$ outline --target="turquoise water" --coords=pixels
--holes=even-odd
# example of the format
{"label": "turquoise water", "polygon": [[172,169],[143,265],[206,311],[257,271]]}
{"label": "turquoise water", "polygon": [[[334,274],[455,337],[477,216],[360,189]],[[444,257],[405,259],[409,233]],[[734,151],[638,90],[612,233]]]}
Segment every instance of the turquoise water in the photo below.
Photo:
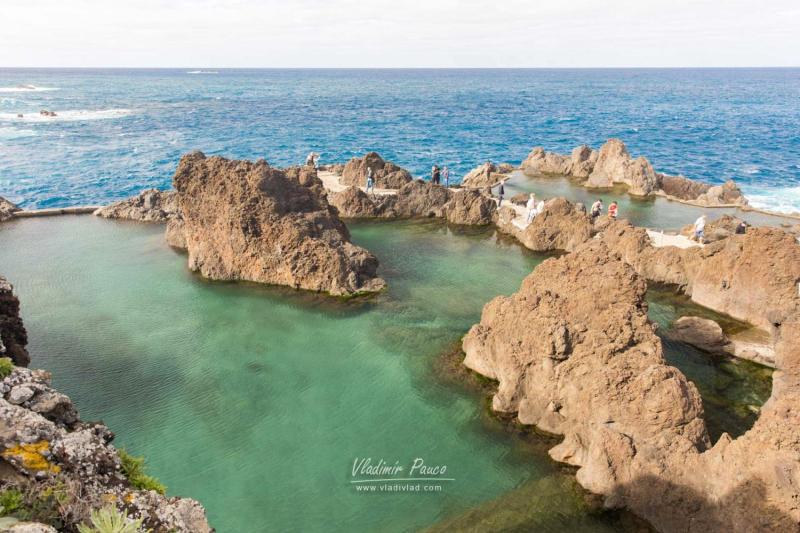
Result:
{"label": "turquoise water", "polygon": [[[117,434],[117,443],[146,458],[151,471],[167,485],[170,494],[191,496],[203,502],[217,531],[411,531],[446,520],[462,523],[479,515],[484,524],[509,524],[539,531],[609,531],[629,529],[616,517],[590,511],[570,472],[548,460],[545,443],[513,435],[489,413],[482,395],[441,375],[442,355],[456,348],[461,337],[479,318],[482,306],[495,295],[512,293],[540,259],[490,230],[457,232],[437,223],[362,223],[350,225],[354,241],[378,255],[389,290],[373,299],[345,301],[277,288],[205,282],[187,271],[184,258],[164,245],[162,227],[102,220],[87,216],[18,220],[0,225],[0,271],[16,285],[29,334],[32,365],[53,371],[55,385],[74,398],[84,420],[103,419]],[[446,465],[449,481],[436,493],[362,493],[353,488],[351,470],[357,456],[407,464],[420,457],[429,465]],[[738,389],[713,390],[737,406],[735,395],[752,385],[734,375]],[[696,357],[697,378],[711,380],[717,374],[713,364]],[[735,409],[723,406],[721,411],[737,420]],[[509,504],[515,513],[501,512]]]}
{"label": "turquoise water", "polygon": [[[219,70],[217,74],[197,75],[178,69],[0,69],[0,194],[29,208],[104,203],[136,194],[145,187],[167,187],[181,153],[191,150],[245,159],[265,158],[276,165],[300,164],[311,149],[322,153],[322,162],[340,162],[374,149],[419,175],[427,175],[433,163],[450,166],[456,178],[488,159],[518,163],[537,145],[564,153],[585,142],[597,147],[609,137],[622,137],[634,155],[647,155],[657,170],[716,183],[735,178],[758,207],[800,212],[800,105],[800,69],[718,69],[346,70]],[[42,118],[38,113],[42,108],[57,112],[56,118]],[[19,84],[31,84],[47,90],[18,90]]]}
{"label": "turquoise water", "polygon": [[550,177],[546,178],[525,176],[521,171],[512,175],[505,188],[507,199],[518,193],[536,193],[538,199],[546,199],[561,196],[575,202],[581,202],[588,208],[598,199],[602,199],[606,208],[613,201],[618,201],[618,218],[629,220],[633,225],[655,229],[676,231],[693,222],[702,214],[707,214],[710,222],[725,214],[735,216],[757,226],[765,225],[778,227],[782,224],[796,224],[798,220],[751,211],[746,211],[736,208],[703,208],[665,199],[660,197],[638,198],[628,195],[623,187],[600,191],[587,189],[566,178]]}

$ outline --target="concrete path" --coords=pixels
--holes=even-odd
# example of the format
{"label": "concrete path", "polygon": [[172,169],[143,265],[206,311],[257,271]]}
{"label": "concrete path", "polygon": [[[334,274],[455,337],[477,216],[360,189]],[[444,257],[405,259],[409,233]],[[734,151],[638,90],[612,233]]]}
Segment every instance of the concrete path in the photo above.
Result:
{"label": "concrete path", "polygon": [[684,249],[695,247],[702,247],[703,245],[694,241],[683,235],[672,235],[661,232],[651,230],[647,230],[648,236],[649,236],[654,247],[660,247],[673,246]]}
{"label": "concrete path", "polygon": [[[340,192],[346,190],[349,186],[341,183],[340,176],[330,171],[319,171],[318,175],[327,191],[333,192]],[[379,195],[393,195],[397,193],[397,189],[390,189],[374,188],[374,194]],[[362,191],[366,192],[366,187],[359,187]]]}

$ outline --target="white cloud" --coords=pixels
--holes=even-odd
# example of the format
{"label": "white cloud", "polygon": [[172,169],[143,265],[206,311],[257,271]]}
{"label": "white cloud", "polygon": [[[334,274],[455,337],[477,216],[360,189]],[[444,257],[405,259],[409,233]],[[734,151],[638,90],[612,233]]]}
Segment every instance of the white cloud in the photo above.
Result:
{"label": "white cloud", "polygon": [[755,7],[751,1],[669,0],[574,0],[539,2],[532,0],[297,0],[292,2],[271,0],[130,0],[123,2],[105,0],[1,0],[0,7],[0,66],[279,67],[472,67],[755,66],[797,65],[800,54],[800,8],[795,0],[766,0]]}

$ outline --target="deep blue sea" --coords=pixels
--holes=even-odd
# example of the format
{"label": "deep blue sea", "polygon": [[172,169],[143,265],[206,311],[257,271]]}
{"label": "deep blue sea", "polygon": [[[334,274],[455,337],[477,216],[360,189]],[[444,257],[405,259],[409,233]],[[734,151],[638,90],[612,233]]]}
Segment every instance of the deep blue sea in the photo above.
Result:
{"label": "deep blue sea", "polygon": [[[217,70],[199,73],[190,69],[148,70],[0,69],[0,195],[28,208],[104,203],[134,194],[147,187],[167,188],[180,155],[192,149],[237,158],[263,158],[279,166],[300,163],[311,149],[322,153],[322,162],[341,162],[372,149],[421,176],[434,163],[450,166],[459,176],[487,159],[518,163],[536,145],[565,153],[582,142],[597,146],[610,137],[622,137],[633,155],[646,155],[658,170],[716,183],[732,178],[740,184],[756,206],[785,211],[800,211],[800,69],[396,70]],[[40,108],[57,112],[55,119],[39,116]]]}

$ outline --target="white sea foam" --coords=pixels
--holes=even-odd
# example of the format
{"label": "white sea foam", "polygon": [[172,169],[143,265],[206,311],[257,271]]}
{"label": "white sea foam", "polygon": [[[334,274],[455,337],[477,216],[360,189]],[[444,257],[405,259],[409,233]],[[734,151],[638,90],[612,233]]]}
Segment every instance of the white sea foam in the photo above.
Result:
{"label": "white sea foam", "polygon": [[747,174],[756,174],[760,172],[760,168],[758,166],[754,165],[747,165],[743,168],[743,172]]}
{"label": "white sea foam", "polygon": [[40,87],[32,85],[26,84],[22,84],[17,86],[9,87],[0,87],[0,93],[6,93],[29,92],[33,92],[54,91],[60,89],[53,87]]}
{"label": "white sea foam", "polygon": [[185,73],[190,74],[218,74],[218,71],[195,70],[194,70],[192,71],[188,71]]}
{"label": "white sea foam", "polygon": [[0,139],[7,140],[28,137],[36,136],[37,134],[34,130],[28,129],[19,129],[11,127],[0,127]]}
{"label": "white sea foam", "polygon": [[742,189],[751,206],[759,209],[790,214],[793,213],[800,213],[800,186],[786,187],[762,187],[742,186]]}
{"label": "white sea foam", "polygon": [[32,123],[67,122],[76,121],[87,121],[111,119],[119,118],[131,115],[133,111],[129,109],[109,109],[105,110],[79,110],[55,111],[56,116],[47,116],[43,115],[38,112],[23,113],[21,118],[17,113],[0,113],[0,121],[7,122]]}

